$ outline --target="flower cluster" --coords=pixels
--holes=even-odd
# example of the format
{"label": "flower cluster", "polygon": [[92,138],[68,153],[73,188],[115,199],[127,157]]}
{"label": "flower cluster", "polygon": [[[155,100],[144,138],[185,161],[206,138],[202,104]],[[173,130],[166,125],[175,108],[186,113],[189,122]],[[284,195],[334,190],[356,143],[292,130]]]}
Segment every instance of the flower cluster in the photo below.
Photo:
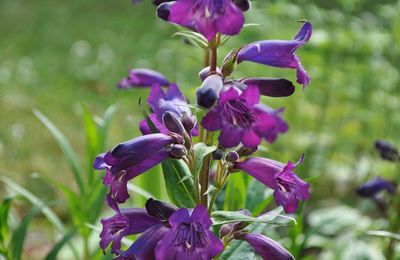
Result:
{"label": "flower cluster", "polygon": [[[192,32],[191,36],[205,44],[207,66],[200,71],[199,76],[202,82],[196,91],[197,104],[189,104],[177,85],[158,72],[147,69],[133,69],[117,84],[121,89],[140,88],[151,88],[147,101],[150,111],[138,125],[142,135],[117,145],[112,149],[97,156],[93,168],[105,171],[103,183],[110,188],[106,198],[107,203],[115,212],[114,216],[103,219],[100,245],[104,251],[111,243],[111,252],[121,259],[211,259],[223,253],[233,239],[245,241],[264,259],[293,259],[290,253],[277,242],[261,234],[252,234],[245,229],[249,223],[239,221],[223,225],[218,236],[212,231],[214,210],[219,208],[215,203],[220,191],[224,190],[230,176],[240,171],[244,172],[274,191],[275,203],[287,213],[295,213],[300,202],[309,198],[309,185],[294,173],[295,168],[303,162],[304,156],[296,163],[283,163],[272,159],[254,156],[263,140],[272,143],[282,134],[288,131],[288,124],[282,117],[285,108],[274,109],[260,102],[261,96],[275,97],[287,97],[294,93],[295,87],[291,81],[283,78],[254,77],[237,79],[232,76],[240,63],[247,61],[276,67],[296,69],[297,82],[305,87],[309,84],[310,78],[294,52],[310,40],[312,29],[310,22],[304,22],[292,40],[265,40],[247,44],[228,53],[219,67],[217,63],[218,48],[222,45],[222,38],[238,34],[244,26],[244,12],[250,9],[250,0],[177,0],[173,1],[152,1],[157,7],[157,14],[162,19],[182,26]],[[129,181],[161,163],[170,199],[175,205],[152,199],[147,200],[145,209],[120,207],[129,198],[128,185]],[[126,250],[122,250],[121,241],[124,236],[141,234]],[[242,209],[241,214],[250,215],[248,211]],[[181,179],[170,184],[177,175]],[[215,172],[214,177],[210,176],[211,171]]]}

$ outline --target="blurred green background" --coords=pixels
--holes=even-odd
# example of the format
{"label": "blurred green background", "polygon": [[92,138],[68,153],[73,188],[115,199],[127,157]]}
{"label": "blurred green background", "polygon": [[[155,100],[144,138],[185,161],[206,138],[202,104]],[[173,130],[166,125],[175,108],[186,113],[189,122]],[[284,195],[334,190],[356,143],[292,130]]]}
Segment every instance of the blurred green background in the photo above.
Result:
{"label": "blurred green background", "polygon": [[[48,131],[32,113],[32,108],[37,108],[47,116],[62,130],[79,154],[84,154],[84,139],[81,103],[86,104],[92,113],[101,114],[112,104],[117,104],[118,110],[112,121],[107,147],[131,138],[138,134],[137,122],[142,118],[138,104],[139,97],[146,100],[148,89],[118,90],[115,86],[130,68],[144,67],[160,71],[170,79],[177,82],[192,102],[195,88],[201,84],[196,74],[201,70],[202,50],[185,44],[177,37],[171,37],[177,28],[155,18],[155,9],[149,1],[134,6],[128,1],[85,0],[56,1],[0,0],[0,153],[1,175],[9,176],[35,193],[50,199],[57,199],[60,195],[50,185],[31,175],[51,176],[69,185],[71,177],[62,153]],[[375,139],[384,139],[400,145],[400,74],[400,2],[392,0],[367,1],[357,0],[307,0],[289,1],[285,0],[263,1],[253,1],[253,9],[246,13],[246,22],[260,24],[244,28],[240,36],[231,39],[220,51],[220,62],[229,50],[260,39],[291,39],[299,28],[298,20],[307,19],[315,26],[310,43],[297,51],[305,68],[312,77],[311,85],[302,92],[300,85],[293,96],[283,99],[265,98],[265,102],[275,108],[286,107],[284,115],[290,126],[290,131],[272,145],[265,145],[266,154],[281,161],[297,159],[302,153],[306,153],[306,162],[296,172],[304,178],[317,177],[313,179],[311,200],[306,204],[306,212],[339,205],[371,207],[355,197],[354,187],[373,176],[379,175],[394,179],[395,168],[392,164],[381,161],[372,146]],[[295,72],[248,63],[240,65],[234,76],[280,76],[295,80]],[[164,197],[161,184],[152,182],[158,175],[154,173],[137,179],[147,190]],[[57,210],[68,222],[68,213],[62,205]]]}

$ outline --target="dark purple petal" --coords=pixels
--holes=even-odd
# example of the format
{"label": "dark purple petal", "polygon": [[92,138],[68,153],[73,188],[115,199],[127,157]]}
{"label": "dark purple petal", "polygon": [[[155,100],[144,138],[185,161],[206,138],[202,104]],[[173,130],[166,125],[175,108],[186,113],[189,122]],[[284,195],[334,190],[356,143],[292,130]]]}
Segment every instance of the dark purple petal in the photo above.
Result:
{"label": "dark purple petal", "polygon": [[357,192],[360,196],[365,197],[373,197],[377,194],[384,190],[386,190],[392,194],[396,192],[396,186],[395,184],[384,179],[379,177],[377,177],[371,180],[370,180],[357,188]]}
{"label": "dark purple petal", "polygon": [[182,222],[189,223],[191,222],[190,214],[188,209],[184,208],[180,208],[182,209],[178,209],[175,213],[170,216],[169,220],[169,224],[174,228],[178,228]]}
{"label": "dark purple petal", "polygon": [[291,95],[295,92],[295,88],[292,82],[288,80],[280,78],[277,79],[273,78],[247,78],[242,81],[243,83],[249,87],[252,86],[257,86],[259,90],[261,95],[273,97],[286,97]]}
{"label": "dark purple petal", "polygon": [[[169,133],[169,130],[165,127],[160,119],[159,119],[157,114],[153,113],[148,115],[149,118],[152,123],[159,132],[162,133],[166,134]],[[139,125],[139,129],[143,135],[145,135],[152,134],[153,132],[148,124],[146,119],[144,119],[140,121]]]}
{"label": "dark purple petal", "polygon": [[277,242],[267,237],[260,234],[254,234],[250,233],[245,235],[244,234],[244,239],[255,249],[256,253],[260,255],[263,259],[274,260],[294,260],[294,257],[281,245]]}
{"label": "dark purple petal", "polygon": [[238,62],[248,61],[276,67],[289,68],[297,69],[297,82],[305,87],[309,84],[310,78],[302,66],[299,58],[294,52],[300,47],[310,40],[312,32],[312,27],[309,22],[305,22],[293,40],[288,41],[280,40],[268,40],[255,42],[245,46],[239,51],[237,56]]}
{"label": "dark purple petal", "polygon": [[253,147],[258,146],[261,142],[261,138],[253,129],[249,129],[243,133],[242,142],[245,147]]}
{"label": "dark purple petal", "polygon": [[170,216],[178,210],[178,208],[173,205],[156,200],[155,200],[151,198],[146,202],[145,207],[146,208],[148,215],[149,215],[162,220],[168,220]]}
{"label": "dark purple petal", "polygon": [[136,260],[155,260],[156,258],[155,253],[155,249],[158,243],[165,235],[169,229],[163,225],[157,225],[152,227],[143,233],[125,252],[121,252],[121,256],[128,257],[132,257]]}
{"label": "dark purple petal", "polygon": [[282,119],[281,114],[284,110],[283,108],[275,110],[263,104],[259,104],[254,107],[254,109],[257,115],[257,122],[256,127],[259,134],[268,141],[272,143],[276,140],[279,134],[284,133],[288,130],[288,126],[286,122]]}
{"label": "dark purple petal", "polygon": [[124,88],[124,89],[132,87],[147,87],[151,86],[155,83],[160,85],[165,86],[169,85],[170,83],[166,78],[165,76],[158,72],[152,70],[146,69],[132,69],[134,70],[130,70],[127,77],[122,79],[120,83],[118,85],[119,88]]}
{"label": "dark purple petal", "polygon": [[164,125],[168,130],[177,134],[181,136],[185,136],[186,132],[186,131],[182,123],[176,114],[168,111],[164,113],[162,119]]}
{"label": "dark purple petal", "polygon": [[221,110],[217,108],[212,108],[203,118],[201,124],[204,128],[210,131],[214,131],[218,130],[222,128],[222,125]]}
{"label": "dark purple petal", "polygon": [[172,2],[165,2],[161,4],[157,7],[157,16],[163,20],[168,21],[169,21],[170,10],[172,6],[174,3],[174,1],[170,1]]}
{"label": "dark purple petal", "polygon": [[259,103],[260,98],[260,94],[259,89],[255,86],[250,86],[245,89],[240,96],[240,98],[246,102],[247,106],[251,107]]}
{"label": "dark purple petal", "polygon": [[191,222],[196,222],[201,224],[204,228],[208,229],[211,227],[212,223],[212,222],[208,214],[208,213],[207,209],[203,206],[201,205],[197,205],[193,210],[191,214]]}
{"label": "dark purple petal", "polygon": [[276,188],[275,179],[275,175],[281,172],[285,165],[277,161],[265,158],[255,157],[251,157],[253,158],[249,158],[242,162],[237,162],[235,165],[236,168],[241,170],[247,173],[265,185],[272,189]]}
{"label": "dark purple petal", "polygon": [[251,7],[251,3],[250,0],[232,0],[232,2],[244,12],[248,11]]}
{"label": "dark purple petal", "polygon": [[101,221],[103,228],[100,234],[100,246],[104,251],[111,242],[112,244],[112,253],[119,253],[121,246],[121,241],[124,236],[136,234],[141,233],[145,231],[153,226],[162,224],[162,221],[148,215],[146,210],[137,208],[131,208],[127,209],[121,209],[119,213],[111,217],[107,218],[103,218]]}
{"label": "dark purple petal", "polygon": [[242,130],[232,127],[228,125],[224,125],[222,129],[220,134],[218,138],[219,142],[220,145],[225,148],[230,148],[236,146],[241,142],[242,134]]}

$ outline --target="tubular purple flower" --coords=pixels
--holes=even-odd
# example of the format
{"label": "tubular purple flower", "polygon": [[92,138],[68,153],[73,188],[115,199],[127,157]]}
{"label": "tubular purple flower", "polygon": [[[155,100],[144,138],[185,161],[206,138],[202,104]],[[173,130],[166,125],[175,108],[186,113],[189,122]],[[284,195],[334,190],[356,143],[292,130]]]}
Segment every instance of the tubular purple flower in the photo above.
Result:
{"label": "tubular purple flower", "polygon": [[280,127],[281,121],[277,120],[279,117],[269,111],[266,111],[265,107],[258,104],[260,96],[258,88],[254,86],[250,86],[242,92],[235,87],[231,87],[226,91],[220,92],[220,97],[217,103],[205,116],[202,121],[203,127],[210,131],[222,130],[218,138],[220,146],[226,148],[230,148],[236,146],[241,142],[245,147],[252,147],[259,146],[262,137],[269,141],[273,141],[272,133],[276,134],[281,131]]}
{"label": "tubular purple flower", "polygon": [[253,247],[257,254],[259,254],[263,259],[274,260],[294,260],[294,257],[281,245],[277,242],[263,235],[259,234],[254,234],[250,233],[244,235],[244,240],[247,242]]}
{"label": "tubular purple flower", "polygon": [[224,249],[224,245],[214,233],[209,230],[212,224],[206,208],[201,205],[199,205],[191,211],[187,209],[180,209],[170,216],[169,221],[168,221],[171,227],[157,245],[156,250],[156,259],[168,260],[172,260],[176,259],[180,260],[189,259],[202,259],[206,260],[211,259],[220,253]]}
{"label": "tubular purple flower", "polygon": [[115,215],[111,217],[102,219],[101,222],[103,228],[100,234],[100,246],[104,251],[111,242],[112,253],[117,254],[120,252],[121,246],[121,241],[124,236],[137,234],[145,231],[151,227],[156,225],[160,225],[163,223],[162,220],[156,218],[148,215],[145,209],[133,208],[129,209],[122,209]]}
{"label": "tubular purple flower", "polygon": [[242,170],[250,175],[265,185],[274,190],[274,196],[276,204],[282,206],[287,214],[295,212],[298,207],[298,200],[304,201],[309,198],[309,184],[300,179],[293,171],[294,168],[302,162],[304,157],[303,156],[298,163],[294,164],[290,161],[286,164],[270,159],[255,157],[247,159],[244,161],[235,163],[235,168]]}
{"label": "tubular purple flower", "polygon": [[396,187],[395,183],[391,182],[379,177],[377,177],[371,180],[370,180],[358,187],[356,191],[358,195],[362,196],[363,197],[373,197],[379,193],[385,190],[393,194],[396,192]]}
{"label": "tubular purple flower", "polygon": [[244,17],[241,9],[232,2],[232,0],[215,0],[211,1],[207,0],[177,0],[171,7],[169,13],[169,21],[189,28],[193,27],[195,30],[203,35],[210,41],[214,38],[217,33],[221,33],[227,35],[234,35],[239,33],[244,23]]}
{"label": "tubular purple flower", "polygon": [[252,43],[245,46],[238,52],[237,57],[238,64],[244,61],[249,61],[262,64],[276,67],[297,69],[297,82],[305,87],[309,84],[310,78],[306,71],[303,68],[301,64],[300,59],[295,53],[295,51],[309,41],[312,33],[312,26],[310,22],[305,22],[296,35],[293,40],[286,41],[284,40],[265,40]]}
{"label": "tubular purple flower", "polygon": [[107,153],[100,154],[96,159],[94,163],[94,168],[99,170],[106,169],[106,174],[103,179],[103,184],[110,187],[110,191],[107,197],[107,201],[110,206],[115,209],[118,209],[117,203],[124,203],[129,196],[127,189],[127,182],[131,179],[150,169],[169,157],[176,157],[176,155],[172,153],[174,146],[183,144],[183,138],[180,136],[172,133],[170,134],[165,134],[159,133],[142,136],[120,144]]}
{"label": "tubular purple flower", "polygon": [[245,84],[247,86],[257,86],[259,90],[261,95],[272,97],[286,97],[291,95],[295,92],[295,88],[292,82],[288,80],[281,78],[246,78],[241,81],[241,82]]}
{"label": "tubular purple flower", "polygon": [[[170,132],[165,126],[162,121],[163,115],[167,112],[175,114],[175,116],[182,120],[187,117],[191,117],[192,114],[185,97],[183,95],[176,84],[170,84],[166,92],[163,90],[159,84],[153,84],[150,91],[148,98],[148,103],[153,113],[149,115],[149,118],[155,126],[159,132],[164,133],[168,133]],[[139,127],[142,134],[147,135],[152,133],[152,132],[146,120],[145,119],[140,122]],[[191,132],[192,136],[197,134],[197,129],[194,124]]]}
{"label": "tubular purple flower", "polygon": [[126,89],[130,88],[139,87],[147,87],[151,86],[156,83],[162,86],[168,86],[170,83],[166,78],[165,76],[158,72],[152,70],[146,69],[131,69],[133,70],[129,70],[128,76],[122,79],[118,84],[118,88]]}

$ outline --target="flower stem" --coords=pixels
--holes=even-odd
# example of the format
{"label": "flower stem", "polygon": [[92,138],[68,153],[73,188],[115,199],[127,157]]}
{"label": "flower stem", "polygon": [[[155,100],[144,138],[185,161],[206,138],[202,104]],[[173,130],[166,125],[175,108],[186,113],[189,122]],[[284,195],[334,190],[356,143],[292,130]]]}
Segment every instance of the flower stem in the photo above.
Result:
{"label": "flower stem", "polygon": [[[211,164],[211,154],[209,154],[204,157],[202,167],[201,169],[199,179],[200,177],[201,191],[201,195],[200,193],[201,199],[201,204],[205,207],[207,208],[208,204],[208,196],[206,193],[208,189],[209,176],[209,172]],[[212,145],[213,141],[213,133],[208,131],[206,133],[206,144],[208,145]]]}

